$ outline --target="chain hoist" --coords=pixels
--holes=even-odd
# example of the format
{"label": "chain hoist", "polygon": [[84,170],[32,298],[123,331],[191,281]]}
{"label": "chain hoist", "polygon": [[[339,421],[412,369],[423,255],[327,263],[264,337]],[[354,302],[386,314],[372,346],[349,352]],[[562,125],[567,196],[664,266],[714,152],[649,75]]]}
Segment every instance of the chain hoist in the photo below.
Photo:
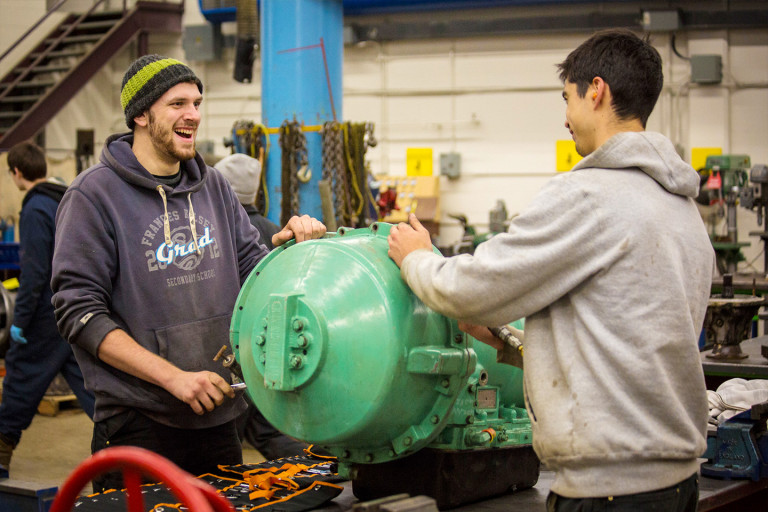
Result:
{"label": "chain hoist", "polygon": [[375,208],[376,203],[371,196],[369,187],[367,182],[369,171],[366,166],[365,157],[368,147],[374,147],[377,143],[373,135],[373,123],[355,123],[347,122],[344,127],[345,154],[349,171],[349,180],[354,191],[353,206],[355,216],[361,220],[364,225],[364,219],[369,216],[369,208]]}
{"label": "chain hoist", "polygon": [[225,146],[231,145],[233,152],[246,154],[260,161],[262,170],[260,174],[260,182],[257,188],[257,193],[255,203],[256,208],[261,214],[266,215],[269,209],[269,197],[266,179],[266,160],[268,156],[269,141],[266,129],[263,125],[251,121],[239,120],[233,124],[232,133],[232,140],[229,144],[225,140]]}
{"label": "chain hoist", "polygon": [[298,121],[285,121],[280,127],[279,143],[281,148],[281,186],[282,190],[281,211],[281,221],[284,226],[292,216],[299,214],[300,205],[299,198],[299,181],[306,182],[312,177],[308,165],[308,158],[306,138]]}
{"label": "chain hoist", "polygon": [[337,225],[352,226],[352,216],[349,193],[349,187],[344,158],[342,126],[334,120],[324,123],[321,133],[322,140],[323,180],[330,184],[333,192],[333,199],[334,215],[336,219]]}

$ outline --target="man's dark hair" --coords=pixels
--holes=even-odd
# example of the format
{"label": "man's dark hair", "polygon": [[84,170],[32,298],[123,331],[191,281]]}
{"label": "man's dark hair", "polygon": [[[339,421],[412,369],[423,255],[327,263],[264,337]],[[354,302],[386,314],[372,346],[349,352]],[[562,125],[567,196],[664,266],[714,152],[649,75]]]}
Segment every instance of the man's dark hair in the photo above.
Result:
{"label": "man's dark hair", "polygon": [[619,119],[625,120],[637,118],[641,121],[644,128],[663,87],[663,75],[660,55],[650,43],[647,35],[642,39],[628,29],[610,29],[597,32],[569,54],[565,61],[557,65],[561,81],[575,83],[580,97],[584,97],[594,77],[600,77],[609,85],[613,100],[612,107]]}
{"label": "man's dark hair", "polygon": [[35,144],[28,141],[15,144],[8,152],[7,161],[10,170],[17,168],[20,172],[23,178],[29,181],[34,181],[45,177],[47,172],[46,160],[43,150]]}

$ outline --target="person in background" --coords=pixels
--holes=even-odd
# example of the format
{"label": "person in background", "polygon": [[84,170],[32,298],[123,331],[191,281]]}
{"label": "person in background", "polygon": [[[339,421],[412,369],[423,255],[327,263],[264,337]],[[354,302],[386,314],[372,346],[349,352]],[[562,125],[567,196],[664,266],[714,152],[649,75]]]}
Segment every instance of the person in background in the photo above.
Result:
{"label": "person in background", "polygon": [[274,249],[271,239],[273,235],[280,231],[279,226],[268,219],[258,211],[255,205],[256,196],[260,183],[262,169],[261,162],[257,159],[243,153],[234,153],[222,159],[214,166],[225,178],[232,187],[240,203],[244,208],[252,225],[260,231],[262,243],[270,250]]}
{"label": "person in background", "polygon": [[[242,463],[242,449],[235,422],[247,407],[245,401],[230,386],[228,369],[212,359],[229,340],[229,324],[239,289],[253,268],[268,252],[225,178],[206,164],[195,148],[201,113],[203,85],[192,69],[176,59],[148,54],[131,63],[124,75],[120,99],[129,132],[108,137],[98,163],[78,176],[66,192],[58,212],[52,284],[53,301],[60,331],[73,346],[87,383],[96,396],[92,452],[118,445],[138,446],[160,454],[195,476],[216,470],[218,466]],[[298,243],[324,235],[326,226],[307,215],[293,217],[271,240],[277,246],[294,237]],[[122,487],[121,474],[112,472],[93,481],[94,491]]]}
{"label": "person in background", "polygon": [[[275,249],[270,240],[281,228],[259,213],[255,205],[256,194],[259,186],[262,168],[260,161],[246,154],[236,153],[222,159],[214,166],[231,185],[240,203],[247,213],[251,224],[259,230],[263,242],[269,250]],[[308,445],[283,434],[273,427],[251,400],[249,396],[244,394],[248,408],[238,419],[238,430],[241,440],[246,440],[268,460],[301,454]]]}
{"label": "person in background", "polygon": [[8,152],[7,161],[13,182],[20,191],[26,191],[23,201],[19,221],[20,275],[14,310],[13,323],[10,329],[11,343],[5,357],[5,370],[0,407],[0,476],[7,476],[13,451],[20,441],[22,433],[31,423],[41,400],[57,374],[61,373],[84,411],[92,418],[94,409],[94,395],[85,388],[83,376],[70,346],[59,334],[51,302],[52,292],[50,285],[55,231],[55,214],[67,187],[47,180],[47,166],[43,150],[32,142],[25,141],[15,145]]}
{"label": "person in background", "polygon": [[479,246],[474,254],[445,258],[432,252],[429,234],[412,214],[408,223],[391,228],[389,256],[400,266],[402,277],[428,307],[459,320],[460,329],[503,351],[503,344],[486,326],[499,326],[525,317],[524,354],[525,403],[532,423],[534,449],[544,465],[556,473],[546,505],[549,511],[613,510],[696,511],[698,500],[698,458],[705,452],[708,403],[697,343],[705,315],[715,263],[713,248],[693,199],[698,195],[699,176],[664,135],[644,130],[663,86],[661,58],[649,42],[626,30],[598,31],[558,64],[566,107],[566,126],[583,158],[571,171],[550,180],[507,230]]}

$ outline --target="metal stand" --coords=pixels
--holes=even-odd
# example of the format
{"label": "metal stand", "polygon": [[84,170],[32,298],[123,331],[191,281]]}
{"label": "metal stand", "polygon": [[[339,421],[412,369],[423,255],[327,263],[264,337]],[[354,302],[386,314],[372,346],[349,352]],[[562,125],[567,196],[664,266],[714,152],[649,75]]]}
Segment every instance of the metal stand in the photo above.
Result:
{"label": "metal stand", "polygon": [[713,359],[733,360],[746,358],[739,345],[741,341],[750,337],[751,324],[753,318],[764,303],[763,298],[754,296],[734,296],[732,274],[724,274],[723,279],[723,287],[721,295],[714,295],[710,298],[704,322],[704,328],[707,339],[707,345],[714,344],[714,349],[706,356]]}
{"label": "metal stand", "polygon": [[430,496],[435,499],[440,510],[448,509],[495,496],[532,487],[538,482],[540,463],[530,444],[508,448],[460,451],[441,450],[426,448],[410,456],[386,463],[355,466],[357,473],[353,481],[353,493],[359,500],[369,500],[399,493]]}

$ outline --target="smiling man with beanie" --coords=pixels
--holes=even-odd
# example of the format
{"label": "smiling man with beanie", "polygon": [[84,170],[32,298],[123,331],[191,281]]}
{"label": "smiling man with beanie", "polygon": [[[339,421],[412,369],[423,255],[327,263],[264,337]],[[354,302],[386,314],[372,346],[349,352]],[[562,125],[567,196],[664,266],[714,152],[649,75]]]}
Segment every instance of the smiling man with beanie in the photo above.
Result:
{"label": "smiling man with beanie", "polygon": [[[130,132],[108,137],[98,163],[77,177],[64,195],[56,217],[56,238],[52,282],[54,307],[60,332],[72,344],[87,384],[95,396],[93,452],[109,446],[132,445],[158,452],[195,476],[215,469],[220,464],[237,464],[243,459],[235,421],[246,404],[229,386],[229,371],[211,359],[229,339],[229,322],[240,285],[267,251],[227,181],[216,171],[207,166],[195,148],[203,86],[192,70],[178,60],[149,54],[134,61],[125,73],[120,98]],[[295,216],[272,240],[277,246],[294,237],[298,242],[322,236],[326,229],[318,220]],[[108,474],[94,481],[94,491],[122,487],[120,474]]]}

